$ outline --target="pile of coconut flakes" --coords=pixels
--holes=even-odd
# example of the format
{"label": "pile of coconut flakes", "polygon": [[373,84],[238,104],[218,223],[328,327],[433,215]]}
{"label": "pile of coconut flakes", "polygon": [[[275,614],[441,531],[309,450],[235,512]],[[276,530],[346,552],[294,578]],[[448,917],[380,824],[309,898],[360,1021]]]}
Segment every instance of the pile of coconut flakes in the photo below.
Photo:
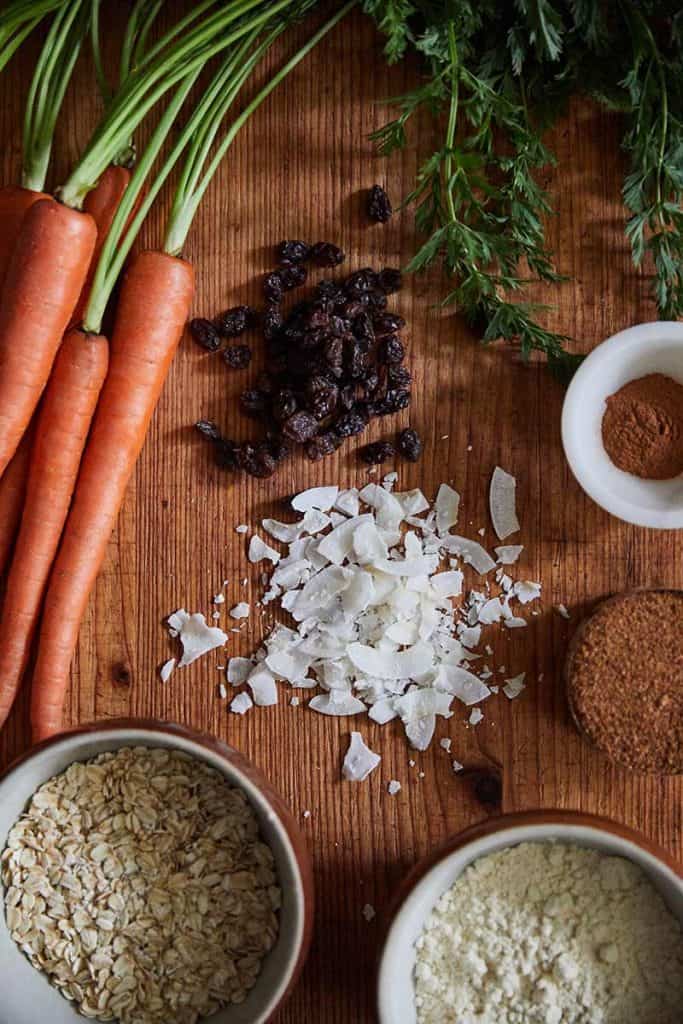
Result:
{"label": "pile of coconut flakes", "polygon": [[[540,583],[513,580],[507,569],[519,559],[521,545],[495,547],[495,560],[481,544],[453,531],[458,522],[459,494],[443,483],[432,506],[419,489],[393,494],[394,473],[381,484],[369,483],[361,490],[319,486],[296,496],[291,505],[302,517],[294,524],[265,518],[262,531],[286,550],[284,554],[255,534],[250,538],[248,555],[252,564],[269,561],[273,566],[261,604],[276,602],[291,616],[292,626],[276,625],[253,658],[230,658],[226,678],[233,687],[247,685],[231,701],[231,710],[242,715],[253,707],[277,704],[279,683],[292,689],[290,704],[299,704],[305,692],[310,710],[332,716],[366,715],[380,725],[399,717],[411,746],[421,751],[429,747],[438,717],[451,718],[454,700],[468,706],[480,705],[499,690],[492,667],[484,660],[493,653],[488,644],[480,651],[483,630],[498,622],[510,630],[526,626],[525,607],[540,598]],[[229,640],[223,631],[181,609],[169,618],[169,627],[184,645],[181,666]],[[501,539],[520,529],[515,512],[514,478],[496,468],[489,496],[494,528]],[[365,778],[378,762],[355,732],[343,769],[347,778]],[[525,688],[523,674],[501,680],[503,692],[512,700]],[[481,587],[464,592],[463,564],[469,565],[481,579]],[[474,726],[484,717],[480,707],[472,707],[469,720]],[[249,606],[243,603],[230,610],[235,619],[249,613]],[[174,660],[163,667],[161,676],[167,679],[176,664]]]}

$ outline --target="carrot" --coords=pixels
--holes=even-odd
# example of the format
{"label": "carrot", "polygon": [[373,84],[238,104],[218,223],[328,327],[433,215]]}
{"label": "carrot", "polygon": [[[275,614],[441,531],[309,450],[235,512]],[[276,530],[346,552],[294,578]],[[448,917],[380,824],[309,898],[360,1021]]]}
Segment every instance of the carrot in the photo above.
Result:
{"label": "carrot", "polygon": [[4,639],[3,654],[0,664],[0,728],[8,716],[26,666],[42,600],[69,508],[86,439],[108,366],[108,344],[106,338],[73,330],[67,334],[59,350],[37,420],[21,526],[8,579],[0,631]]}
{"label": "carrot", "polygon": [[123,281],[111,344],[110,370],[104,385],[78,479],[72,505],[47,590],[32,691],[31,716],[34,740],[38,741],[60,730],[64,697],[80,626],[90,593],[102,563],[132,473],[189,312],[194,286],[194,270],[186,261],[157,252],[146,251],[135,257]]}
{"label": "carrot", "polygon": [[69,209],[52,200],[38,200],[26,213],[4,284],[0,301],[0,476],[4,472],[26,429],[48,379],[56,353],[80,294],[89,268],[96,239],[95,222],[90,215]]}
{"label": "carrot", "polygon": [[17,186],[8,186],[0,190],[0,286],[4,279],[10,260],[25,214],[32,205],[39,200],[50,198],[45,193]]}
{"label": "carrot", "polygon": [[32,432],[30,427],[23,438],[0,483],[0,574],[3,573],[8,562],[20,520],[25,496],[31,448]]}

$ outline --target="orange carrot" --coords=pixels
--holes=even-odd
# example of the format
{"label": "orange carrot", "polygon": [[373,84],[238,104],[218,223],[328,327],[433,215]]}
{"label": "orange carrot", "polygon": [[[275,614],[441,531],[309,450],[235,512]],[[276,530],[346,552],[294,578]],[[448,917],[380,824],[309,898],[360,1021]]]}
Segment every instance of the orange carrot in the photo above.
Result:
{"label": "orange carrot", "polygon": [[4,572],[10,556],[13,543],[18,529],[25,497],[29,466],[29,458],[31,450],[32,432],[30,428],[24,436],[4,475],[0,481],[0,574]]}
{"label": "orange carrot", "polygon": [[90,593],[102,563],[132,473],[189,312],[194,286],[194,271],[187,261],[161,253],[146,251],[135,257],[123,281],[111,344],[110,366],[82,463],[74,497],[47,591],[32,690],[31,717],[34,738],[37,742],[61,729],[64,697],[80,626]]}
{"label": "orange carrot", "polygon": [[84,447],[108,366],[108,344],[106,338],[73,330],[66,335],[58,353],[37,420],[26,495],[20,530],[8,579],[0,631],[4,638],[3,655],[0,661],[0,728],[8,716],[25,670],[42,600],[69,508]]}
{"label": "orange carrot", "polygon": [[14,247],[16,243],[25,214],[32,205],[39,200],[51,198],[44,193],[17,186],[8,186],[0,190],[0,286],[4,279]]}
{"label": "orange carrot", "polygon": [[52,200],[40,200],[32,205],[25,216],[3,287],[0,302],[0,477],[4,472],[26,429],[48,379],[56,353],[81,292],[89,267],[96,239],[96,227],[92,217],[64,206]]}

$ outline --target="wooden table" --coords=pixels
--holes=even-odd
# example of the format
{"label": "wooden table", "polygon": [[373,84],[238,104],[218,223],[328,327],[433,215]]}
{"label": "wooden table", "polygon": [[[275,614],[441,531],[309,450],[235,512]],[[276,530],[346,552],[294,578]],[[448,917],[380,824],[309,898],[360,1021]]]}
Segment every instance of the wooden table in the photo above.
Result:
{"label": "wooden table", "polygon": [[[339,457],[314,466],[297,457],[268,482],[235,478],[217,470],[189,425],[200,416],[214,418],[239,437],[250,428],[236,411],[237,396],[248,378],[207,357],[188,339],[183,343],[159,406],[82,629],[66,711],[68,723],[125,715],[164,717],[211,731],[247,753],[282,790],[306,832],[316,864],[318,907],[314,946],[302,980],[279,1023],[359,1024],[372,1020],[373,969],[382,913],[397,883],[413,863],[443,838],[492,813],[538,807],[564,807],[611,815],[643,831],[683,858],[683,781],[641,778],[611,768],[576,734],[567,714],[560,672],[567,642],[583,614],[599,598],[635,585],[683,586],[683,548],[674,534],[635,529],[613,520],[584,496],[571,477],[559,443],[562,390],[542,366],[522,366],[509,347],[482,348],[458,319],[433,307],[445,288],[437,276],[409,280],[397,303],[408,321],[416,400],[399,422],[417,426],[429,441],[420,465],[400,465],[400,484],[433,495],[440,481],[452,481],[463,496],[461,521],[472,536],[485,525],[487,545],[494,544],[485,498],[492,468],[498,463],[517,476],[524,551],[518,571],[543,584],[542,612],[528,628],[495,636],[495,664],[528,673],[529,686],[516,702],[493,697],[478,728],[467,727],[464,709],[438,729],[453,740],[453,754],[472,771],[458,778],[438,741],[421,756],[407,748],[401,727],[362,725],[367,740],[383,757],[380,769],[363,785],[342,784],[339,769],[350,726],[287,704],[238,717],[217,696],[221,658],[207,657],[161,685],[156,667],[173,651],[161,620],[177,607],[210,612],[212,596],[229,577],[228,601],[259,598],[258,569],[249,566],[237,526],[283,510],[283,498],[313,483],[361,484],[367,477],[350,443]],[[387,227],[367,225],[362,190],[381,180],[396,200],[412,186],[419,157],[433,148],[432,125],[423,122],[405,154],[386,161],[375,156],[367,135],[388,116],[381,99],[404,91],[417,77],[409,63],[388,71],[381,54],[381,41],[369,20],[358,14],[338,29],[286,82],[243,132],[209,193],[191,235],[188,254],[198,269],[196,314],[208,315],[239,301],[259,302],[259,277],[271,264],[272,244],[283,238],[330,239],[346,248],[349,268],[405,264],[415,247],[411,212],[396,216]],[[555,307],[548,319],[585,349],[632,323],[656,317],[645,279],[634,271],[624,238],[620,204],[619,123],[588,105],[576,104],[550,140],[560,167],[547,175],[557,212],[548,230],[567,284],[538,293]],[[20,115],[33,55],[28,47],[0,81],[0,136],[3,140],[2,181],[15,181],[19,165]],[[61,180],[99,110],[86,60],[68,97],[56,148],[53,184]],[[22,699],[0,739],[0,759],[4,765],[27,744],[27,705]],[[248,654],[258,645],[272,618],[253,614],[241,637],[231,635],[231,654]],[[477,798],[477,771],[501,774],[502,805],[485,805]],[[160,240],[166,203],[160,202],[144,233],[147,244]],[[561,601],[572,612],[569,623],[551,609]],[[379,918],[368,924],[360,911],[369,902]],[[403,783],[397,797],[385,792],[390,777]]]}

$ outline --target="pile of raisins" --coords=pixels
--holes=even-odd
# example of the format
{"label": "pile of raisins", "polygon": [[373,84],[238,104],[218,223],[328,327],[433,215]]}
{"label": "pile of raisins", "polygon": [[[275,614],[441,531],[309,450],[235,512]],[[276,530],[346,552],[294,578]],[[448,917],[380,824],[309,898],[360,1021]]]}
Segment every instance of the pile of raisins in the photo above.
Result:
{"label": "pile of raisins", "polygon": [[[325,279],[315,285],[312,296],[284,312],[284,295],[308,281],[308,265],[329,268],[338,267],[346,257],[341,249],[328,241],[309,245],[299,240],[286,240],[277,247],[278,267],[264,277],[263,289],[266,306],[260,317],[246,305],[227,310],[214,320],[193,320],[189,327],[197,343],[211,352],[220,349],[224,338],[234,339],[259,321],[265,345],[265,370],[240,397],[241,409],[264,424],[264,438],[259,441],[240,444],[223,437],[216,424],[201,420],[195,426],[215,447],[217,464],[259,477],[270,477],[293,449],[300,447],[314,463],[337,450],[346,438],[362,434],[373,418],[390,415],[410,406],[411,373],[404,364],[407,350],[401,336],[406,321],[388,310],[388,297],[401,288],[401,271],[389,268],[377,272],[366,267],[338,281]],[[415,430],[404,430],[394,444],[384,440],[361,450],[361,456],[367,463],[378,463],[398,453],[415,462],[423,446]],[[252,352],[246,344],[223,347],[222,355],[228,366],[238,369],[248,366]]]}

